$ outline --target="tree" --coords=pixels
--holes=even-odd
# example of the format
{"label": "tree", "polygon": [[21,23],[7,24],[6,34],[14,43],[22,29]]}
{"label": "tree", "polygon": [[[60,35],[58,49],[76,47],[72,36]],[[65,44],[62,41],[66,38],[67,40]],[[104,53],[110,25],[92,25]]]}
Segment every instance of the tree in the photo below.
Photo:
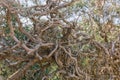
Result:
{"label": "tree", "polygon": [[[40,2],[43,0],[26,0],[22,2],[21,0],[0,0],[0,11],[1,9],[0,16],[1,16],[0,21],[0,47],[1,45],[0,52],[0,56],[1,64],[5,64],[6,71],[2,71],[1,74],[7,77],[7,80],[44,80],[48,79],[55,80],[82,80],[99,79],[97,80],[106,79],[120,79],[119,74],[120,58],[118,57],[119,53],[119,26],[115,25],[112,21],[114,17],[111,11],[116,10],[112,12],[118,12],[120,7],[116,8],[117,4],[113,5],[113,7],[107,10],[106,6],[110,3],[115,3],[119,1],[113,2],[108,2],[108,0],[96,0],[98,1],[90,0],[85,1],[81,0],[47,0]],[[112,18],[105,18],[109,14]],[[118,16],[119,13],[114,13],[114,16]],[[9,70],[7,66],[10,66]]]}

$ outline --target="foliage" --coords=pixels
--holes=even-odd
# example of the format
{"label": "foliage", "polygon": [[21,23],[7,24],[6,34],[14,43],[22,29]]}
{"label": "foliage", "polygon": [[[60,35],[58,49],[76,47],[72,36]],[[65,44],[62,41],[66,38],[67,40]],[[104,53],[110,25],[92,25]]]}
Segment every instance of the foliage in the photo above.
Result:
{"label": "foliage", "polygon": [[0,75],[4,76],[8,80],[118,80],[120,79],[119,75],[120,71],[120,45],[120,28],[119,22],[113,20],[120,20],[118,18],[120,14],[119,12],[120,10],[119,0],[109,1],[111,0],[46,0],[43,2],[40,0],[26,0],[22,2],[21,0],[1,0],[0,3],[0,66],[1,72],[0,70]]}

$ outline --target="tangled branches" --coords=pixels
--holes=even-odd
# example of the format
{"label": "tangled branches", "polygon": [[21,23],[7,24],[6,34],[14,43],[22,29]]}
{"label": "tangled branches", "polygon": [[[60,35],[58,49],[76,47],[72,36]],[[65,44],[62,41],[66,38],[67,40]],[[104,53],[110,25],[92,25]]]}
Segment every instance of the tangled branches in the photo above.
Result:
{"label": "tangled branches", "polygon": [[[62,80],[64,79],[85,80],[96,79],[100,76],[100,79],[109,79],[110,76],[110,78],[119,79],[119,71],[115,71],[120,69],[119,68],[120,60],[119,56],[119,38],[118,40],[117,38],[115,42],[110,43],[111,48],[107,47],[105,47],[109,44],[103,45],[95,40],[94,36],[91,36],[81,31],[80,26],[75,22],[70,21],[66,19],[67,15],[68,14],[61,13],[65,10],[74,4],[78,0],[73,0],[66,2],[63,0],[47,0],[45,5],[35,5],[28,7],[22,7],[21,2],[12,0],[10,1],[6,0],[2,0],[0,3],[1,10],[3,13],[3,17],[1,17],[1,30],[0,37],[1,41],[0,46],[1,44],[0,53],[0,60],[5,60],[11,68],[12,65],[16,68],[15,72],[6,79],[9,80],[18,80],[25,76],[32,66],[38,63],[41,69],[36,70],[32,72],[34,73],[39,72],[45,72],[46,69],[52,65],[50,64],[55,64],[57,65],[57,69],[50,74],[46,75],[42,73],[40,79],[45,80],[52,77],[56,74],[60,77],[61,76],[62,76]],[[28,18],[28,22],[32,23],[32,26],[29,26],[29,30],[26,29],[26,26],[22,20],[23,17],[26,21]],[[92,49],[89,48],[87,51],[82,49],[85,45],[89,45]],[[48,19],[43,20],[42,17],[46,17]],[[84,37],[81,40],[80,37]],[[108,76],[104,76],[105,73]],[[84,62],[85,60],[84,64],[80,64]],[[85,68],[83,67],[88,66]]]}

